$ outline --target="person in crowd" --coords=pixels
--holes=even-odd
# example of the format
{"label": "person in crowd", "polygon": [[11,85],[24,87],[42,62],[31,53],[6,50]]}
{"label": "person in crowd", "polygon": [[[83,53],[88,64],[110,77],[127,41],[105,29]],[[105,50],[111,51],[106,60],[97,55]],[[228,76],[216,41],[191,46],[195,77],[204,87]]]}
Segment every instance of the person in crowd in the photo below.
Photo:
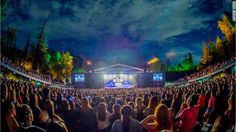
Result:
{"label": "person in crowd", "polygon": [[96,114],[93,108],[90,106],[89,101],[87,98],[83,98],[82,101],[81,117],[80,122],[81,128],[82,130],[80,131],[89,132],[93,132],[97,130],[98,126],[97,117],[96,119]]}
{"label": "person in crowd", "polygon": [[20,89],[18,90],[17,91],[17,100],[20,105],[23,104],[23,98],[22,98]]}
{"label": "person in crowd", "polygon": [[181,103],[180,109],[178,113],[177,112],[177,116],[179,113],[180,112],[184,109],[188,107],[188,98],[190,94],[187,92],[185,93],[183,93],[183,98],[182,105]]}
{"label": "person in crowd", "polygon": [[228,118],[230,122],[229,122],[231,126],[235,125],[232,123],[235,123],[235,117],[236,119],[235,110],[235,93],[234,92],[232,93],[231,94],[228,100],[228,109],[225,111],[224,116],[225,114]]}
{"label": "person in crowd", "polygon": [[93,108],[98,105],[97,97],[92,97],[91,107],[93,107]]}
{"label": "person in crowd", "polygon": [[70,105],[69,104],[68,100],[63,100],[61,103],[61,109],[62,110],[58,111],[59,116],[62,117],[63,121],[64,120],[69,131],[72,131],[73,126],[77,125],[76,124],[76,122],[80,115],[79,114],[81,113],[77,113],[71,109]]}
{"label": "person in crowd", "polygon": [[62,98],[63,100],[62,94],[63,93],[59,92],[58,91],[56,101],[57,111],[61,111],[62,107],[61,102],[62,104]]}
{"label": "person in crowd", "polygon": [[160,101],[167,106],[169,108],[171,105],[171,98],[170,94],[166,93],[168,94],[165,94],[165,98],[164,98]]}
{"label": "person in crowd", "polygon": [[6,85],[5,85],[3,81],[1,84],[1,102],[3,103],[7,101],[8,97],[8,89]]}
{"label": "person in crowd", "polygon": [[7,101],[6,104],[7,111],[6,114],[6,121],[10,132],[19,132],[19,125],[15,117],[16,117],[16,110],[14,105],[11,101]]}
{"label": "person in crowd", "polygon": [[39,117],[40,118],[40,122],[38,126],[43,127],[41,128],[47,129],[48,125],[52,122],[50,121],[57,121],[64,122],[64,121],[60,116],[55,113],[55,110],[53,101],[52,101],[48,99],[44,101],[46,102],[45,103],[42,109],[41,113]]}
{"label": "person in crowd", "polygon": [[204,93],[204,90],[202,89],[200,94],[199,97],[197,104],[199,108],[199,110],[198,121],[201,122],[202,120],[204,110],[206,99],[206,97]]}
{"label": "person in crowd", "polygon": [[20,132],[46,132],[45,130],[39,127],[32,125],[33,119],[34,121],[33,113],[30,107],[28,107],[30,106],[26,104],[22,104],[18,109],[17,113],[21,124],[20,127]]}
{"label": "person in crowd", "polygon": [[141,97],[137,97],[139,98],[136,98],[135,105],[135,111],[134,109],[135,119],[137,119],[138,121],[142,121],[144,117],[144,112],[143,114],[144,108],[143,102]]}
{"label": "person in crowd", "polygon": [[206,120],[205,125],[210,126],[210,124],[208,124],[212,114],[213,110],[214,112],[215,101],[216,103],[215,91],[211,90],[211,96],[208,102],[208,106],[206,111],[204,115],[204,117]]}
{"label": "person in crowd", "polygon": [[222,116],[218,116],[214,123],[213,128],[212,126],[211,132],[227,132],[225,131],[229,130],[229,120],[227,116],[225,115],[220,115]]}
{"label": "person in crowd", "polygon": [[148,117],[146,116],[150,115],[154,114],[155,109],[158,104],[159,104],[159,100],[157,96],[152,96],[154,97],[150,97],[152,98],[150,99],[147,107],[144,111],[144,117]]}
{"label": "person in crowd", "polygon": [[110,113],[107,111],[106,104],[102,102],[102,104],[101,102],[98,106],[98,109],[96,115],[98,122],[98,131],[101,132],[108,132],[109,130],[110,123],[109,116],[110,118]]}
{"label": "person in crowd", "polygon": [[192,95],[190,95],[187,101],[188,105],[188,107],[183,109],[176,117],[176,120],[179,121],[180,121],[180,123],[177,131],[182,132],[191,132],[193,129],[197,119],[199,110],[198,106],[194,106],[196,105],[198,100],[198,96],[194,94]]}
{"label": "person in crowd", "polygon": [[49,88],[44,88],[42,94],[42,101],[41,99],[39,106],[40,104],[40,108],[43,108],[46,101],[47,100],[51,99],[50,98],[50,92]]}
{"label": "person in crowd", "polygon": [[114,106],[113,104],[113,112],[110,116],[110,125],[112,125],[116,120],[121,119],[121,115],[120,111],[121,107],[119,104],[115,104]]}
{"label": "person in crowd", "polygon": [[147,107],[149,103],[149,98],[148,94],[145,94],[143,98],[143,103],[145,107]]}
{"label": "person in crowd", "polygon": [[29,106],[30,100],[29,95],[27,93],[23,98],[22,96],[22,101],[24,104],[28,104]]}
{"label": "person in crowd", "polygon": [[116,102],[116,98],[112,98],[110,102],[108,104],[108,108],[107,108],[110,113],[113,113],[113,107],[112,109],[113,106]]}
{"label": "person in crowd", "polygon": [[35,124],[39,123],[39,116],[41,112],[41,108],[40,110],[38,103],[38,98],[37,94],[33,93],[35,94],[30,94],[30,98],[29,105],[31,108],[33,112],[34,118],[33,124]]}
{"label": "person in crowd", "polygon": [[125,99],[125,103],[126,105],[130,102],[132,102],[132,99],[130,97],[126,97]]}
{"label": "person in crowd", "polygon": [[67,128],[63,122],[57,121],[52,121],[48,126],[47,132],[68,132]]}
{"label": "person in crowd", "polygon": [[182,102],[181,98],[181,94],[178,90],[177,92],[174,96],[171,104],[170,110],[172,114],[172,120],[174,120],[174,118],[179,110],[180,110],[181,104],[181,100]]}
{"label": "person in crowd", "polygon": [[11,89],[10,91],[9,89],[9,93],[7,97],[8,97],[8,101],[14,102],[12,103],[16,106],[19,106],[19,104],[16,97],[16,90],[15,89]]}
{"label": "person in crowd", "polygon": [[139,121],[136,120],[131,117],[131,116],[133,112],[132,107],[128,105],[124,105],[121,110],[121,113],[122,115],[120,120],[117,120],[113,123],[111,132],[141,132],[143,131],[139,122]]}
{"label": "person in crowd", "polygon": [[165,130],[172,130],[173,128],[173,127],[170,117],[168,109],[166,105],[164,104],[159,104],[155,109],[155,111],[153,115],[150,115],[143,120],[141,122],[141,126],[151,132],[153,132]]}
{"label": "person in crowd", "polygon": [[[129,101],[129,103],[127,105],[131,106],[133,110],[136,109],[135,108],[135,105],[133,101]],[[133,112],[131,116],[133,117],[131,118],[135,118],[135,114],[134,111]]]}

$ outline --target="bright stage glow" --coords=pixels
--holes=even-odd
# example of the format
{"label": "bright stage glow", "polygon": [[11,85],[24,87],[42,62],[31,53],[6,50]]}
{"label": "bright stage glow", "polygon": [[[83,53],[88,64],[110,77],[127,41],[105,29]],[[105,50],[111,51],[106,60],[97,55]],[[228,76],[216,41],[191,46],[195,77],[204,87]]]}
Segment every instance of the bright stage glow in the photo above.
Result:
{"label": "bright stage glow", "polygon": [[115,78],[116,76],[116,74],[113,74],[112,77]]}
{"label": "bright stage glow", "polygon": [[108,75],[104,74],[104,79],[106,80],[108,77]]}
{"label": "bright stage glow", "polygon": [[131,74],[127,74],[122,73],[118,74],[106,74],[102,75],[104,76],[104,87],[109,88],[129,88],[134,87],[134,85],[132,81],[134,77],[135,76]]}

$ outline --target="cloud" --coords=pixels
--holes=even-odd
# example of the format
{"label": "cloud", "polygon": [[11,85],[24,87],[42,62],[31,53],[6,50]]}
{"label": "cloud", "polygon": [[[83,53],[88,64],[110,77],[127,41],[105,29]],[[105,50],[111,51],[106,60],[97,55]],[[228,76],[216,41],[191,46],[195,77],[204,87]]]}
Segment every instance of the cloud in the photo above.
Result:
{"label": "cloud", "polygon": [[172,51],[168,51],[170,52],[166,53],[166,57],[170,59],[172,59],[176,57],[176,52]]}
{"label": "cloud", "polygon": [[[48,16],[48,32],[53,35],[75,33],[83,37],[91,36],[99,38],[108,35],[117,36],[125,32],[132,39],[136,40],[140,37],[143,37],[138,40],[155,40],[161,42],[165,41],[169,38],[193,31],[206,28],[207,26],[204,22],[208,21],[215,17],[215,14],[198,15],[194,13],[202,6],[196,7],[192,6],[192,4],[189,0],[161,1],[157,2],[153,1],[147,2],[146,0],[124,1],[114,1],[116,0],[108,1],[103,0],[91,1],[92,0],[76,2],[75,0],[65,2],[51,1],[45,1],[41,2],[33,1],[27,1],[20,0],[17,10],[26,14],[31,18],[36,28],[41,20]],[[22,25],[20,21],[17,26],[24,30],[26,25]],[[121,29],[124,24],[126,29]]]}
{"label": "cloud", "polygon": [[[178,49],[192,51],[195,56],[199,56],[200,50],[192,48],[189,44],[193,41],[201,42],[203,37],[198,37],[203,33],[195,34],[195,36],[187,38],[187,34],[191,34],[195,31],[204,31],[209,29],[212,25],[212,20],[217,20],[226,8],[227,10],[231,3],[227,0],[222,1],[220,0],[175,0],[168,1],[162,0],[82,0],[78,1],[74,0],[66,1],[50,0],[20,0],[16,1],[11,1],[9,6],[7,19],[3,22],[4,28],[11,27],[17,27],[18,31],[26,34],[30,33],[35,39],[45,18],[47,18],[47,23],[46,27],[47,37],[49,44],[52,48],[60,48],[61,44],[62,47],[72,51],[77,51],[86,55],[92,53],[84,50],[96,51],[92,48],[96,47],[99,50],[107,49],[105,51],[112,47],[133,48],[141,48],[144,43],[149,45],[153,42],[163,49],[158,48],[157,53],[164,58],[168,56],[173,57],[178,56],[183,54]],[[208,13],[208,9],[214,9],[218,9]],[[153,49],[149,48],[144,51],[149,52]],[[142,55],[146,55],[151,56],[151,53],[146,53]],[[200,40],[192,40],[195,38],[202,39]],[[133,53],[129,49],[127,52]]]}

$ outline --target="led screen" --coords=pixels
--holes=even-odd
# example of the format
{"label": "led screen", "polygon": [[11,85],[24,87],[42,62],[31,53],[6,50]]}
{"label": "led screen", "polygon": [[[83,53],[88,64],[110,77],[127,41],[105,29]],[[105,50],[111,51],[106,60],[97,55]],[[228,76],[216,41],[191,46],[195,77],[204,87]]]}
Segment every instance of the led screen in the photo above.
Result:
{"label": "led screen", "polygon": [[75,74],[75,82],[84,82],[85,81],[85,77],[84,74]]}
{"label": "led screen", "polygon": [[163,74],[161,73],[154,73],[153,76],[153,81],[163,81]]}

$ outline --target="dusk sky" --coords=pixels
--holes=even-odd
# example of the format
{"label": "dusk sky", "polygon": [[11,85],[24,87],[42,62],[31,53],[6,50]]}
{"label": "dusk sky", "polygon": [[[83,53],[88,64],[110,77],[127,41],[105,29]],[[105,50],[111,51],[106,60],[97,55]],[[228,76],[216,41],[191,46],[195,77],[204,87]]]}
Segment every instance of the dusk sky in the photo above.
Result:
{"label": "dusk sky", "polygon": [[17,46],[23,48],[28,34],[31,38],[31,42],[35,41],[37,35],[42,24],[45,19],[47,20],[46,28],[47,42],[48,47],[56,50],[65,51],[69,51],[73,55],[80,56],[87,59],[102,61],[108,65],[115,62],[122,63],[130,65],[134,65],[140,59],[146,61],[152,58],[154,55],[159,57],[164,63],[168,56],[173,64],[179,64],[183,58],[185,53],[190,52],[193,54],[195,64],[200,61],[202,52],[202,41],[215,40],[216,36],[222,36],[217,26],[217,22],[222,16],[225,11],[231,12],[231,0],[10,0],[7,11],[7,18],[2,23],[2,28],[15,27],[17,30]]}

